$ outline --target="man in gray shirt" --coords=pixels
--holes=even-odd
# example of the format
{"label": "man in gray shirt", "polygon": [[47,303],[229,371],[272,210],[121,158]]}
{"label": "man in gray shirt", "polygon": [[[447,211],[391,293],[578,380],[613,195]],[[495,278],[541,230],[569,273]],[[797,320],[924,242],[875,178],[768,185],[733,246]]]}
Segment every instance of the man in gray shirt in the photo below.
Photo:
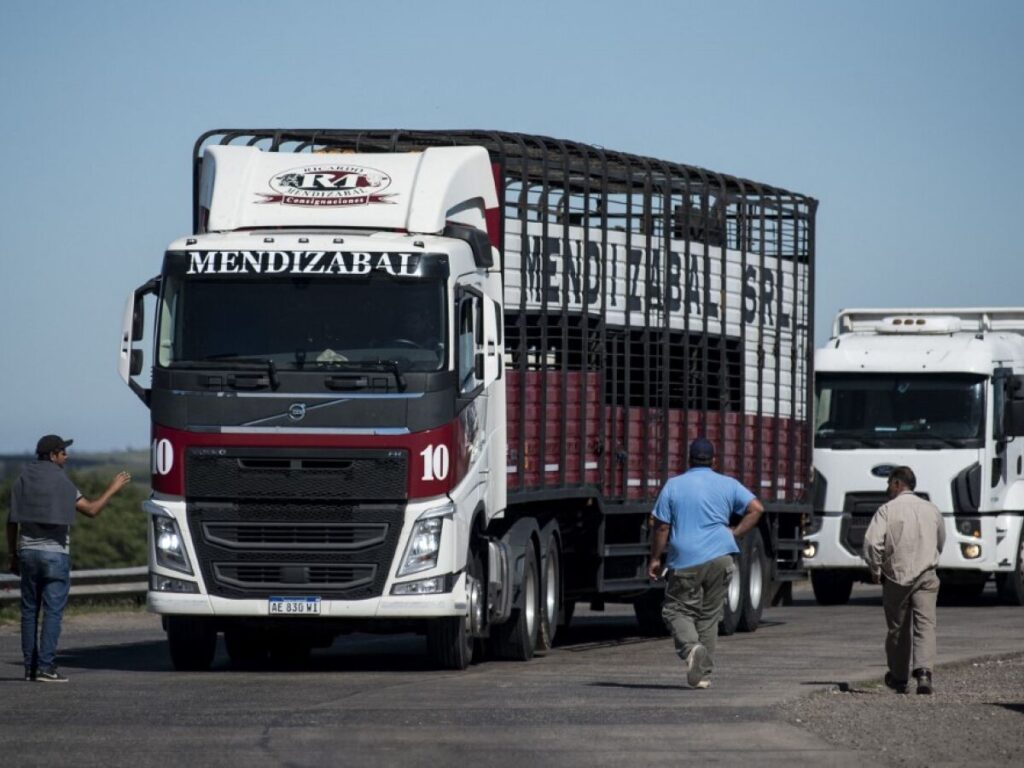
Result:
{"label": "man in gray shirt", "polygon": [[910,467],[902,466],[894,469],[889,476],[887,489],[890,500],[876,511],[865,534],[863,553],[874,582],[883,584],[883,604],[888,630],[885,646],[889,671],[885,676],[886,685],[900,693],[907,693],[910,669],[917,681],[917,694],[932,694],[932,674],[936,651],[936,605],[939,583],[935,568],[945,541],[945,529],[942,517],[935,505],[915,495],[916,478]]}
{"label": "man in gray shirt", "polygon": [[[6,528],[7,542],[10,555],[9,571],[21,575],[21,631],[26,681],[66,682],[67,678],[57,670],[55,663],[56,650],[61,628],[62,614],[67,600],[70,582],[69,528],[74,523],[76,511],[89,517],[96,517],[114,495],[131,481],[128,472],[120,472],[97,500],[85,499],[64,471],[68,447],[74,442],[55,435],[46,435],[39,440],[36,448],[37,460],[27,465],[12,487],[10,513]],[[40,628],[39,611],[43,614]]]}

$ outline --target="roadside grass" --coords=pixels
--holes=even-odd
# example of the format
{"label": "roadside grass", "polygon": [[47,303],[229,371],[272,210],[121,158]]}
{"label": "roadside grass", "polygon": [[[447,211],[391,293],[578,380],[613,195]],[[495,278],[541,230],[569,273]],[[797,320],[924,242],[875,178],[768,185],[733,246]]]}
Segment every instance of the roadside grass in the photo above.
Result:
{"label": "roadside grass", "polygon": [[[93,596],[77,598],[71,598],[64,612],[64,617],[102,613],[145,613],[145,597],[141,595],[113,595],[111,596]],[[6,600],[0,603],[0,627],[20,623],[20,602],[16,600]]]}

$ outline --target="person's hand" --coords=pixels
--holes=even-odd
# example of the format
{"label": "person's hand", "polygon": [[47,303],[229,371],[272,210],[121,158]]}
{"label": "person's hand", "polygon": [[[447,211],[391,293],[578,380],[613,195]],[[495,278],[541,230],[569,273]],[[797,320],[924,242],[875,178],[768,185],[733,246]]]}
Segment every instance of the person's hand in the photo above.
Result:
{"label": "person's hand", "polygon": [[647,571],[648,579],[657,581],[660,577],[662,568],[660,558],[654,559],[653,558],[649,560],[649,562]]}
{"label": "person's hand", "polygon": [[131,482],[131,475],[126,471],[120,471],[115,477],[111,483],[111,490],[118,491]]}
{"label": "person's hand", "polygon": [[15,553],[11,553],[9,557],[9,563],[8,570],[11,574],[16,575],[20,575],[20,565],[18,555]]}

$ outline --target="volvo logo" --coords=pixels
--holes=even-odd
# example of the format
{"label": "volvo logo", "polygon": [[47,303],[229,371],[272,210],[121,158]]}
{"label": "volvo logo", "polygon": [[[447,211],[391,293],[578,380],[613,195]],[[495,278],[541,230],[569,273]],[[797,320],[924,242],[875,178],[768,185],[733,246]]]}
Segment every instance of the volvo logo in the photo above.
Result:
{"label": "volvo logo", "polygon": [[303,403],[294,403],[289,406],[288,413],[289,418],[294,421],[300,421],[306,416],[306,405]]}
{"label": "volvo logo", "polygon": [[892,471],[896,469],[896,465],[886,464],[882,464],[876,466],[871,469],[871,474],[877,477],[884,478],[888,478]]}

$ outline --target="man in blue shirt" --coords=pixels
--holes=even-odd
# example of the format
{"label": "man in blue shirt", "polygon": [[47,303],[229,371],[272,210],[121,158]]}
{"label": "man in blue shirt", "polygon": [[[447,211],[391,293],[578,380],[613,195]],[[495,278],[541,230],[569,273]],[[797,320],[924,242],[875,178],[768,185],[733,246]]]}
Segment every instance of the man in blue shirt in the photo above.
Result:
{"label": "man in blue shirt", "polygon": [[[739,552],[736,540],[755,527],[764,510],[754,495],[737,480],[713,471],[714,446],[701,436],[692,442],[689,450],[690,470],[670,479],[661,491],[653,511],[655,524],[652,535],[648,577],[657,580],[665,567],[669,570],[662,615],[674,639],[677,653],[687,663],[687,681],[693,688],[709,688],[718,628],[730,579],[735,567],[733,555]],[[744,515],[736,527],[730,527],[730,516]],[[667,559],[662,563],[667,544]]]}

